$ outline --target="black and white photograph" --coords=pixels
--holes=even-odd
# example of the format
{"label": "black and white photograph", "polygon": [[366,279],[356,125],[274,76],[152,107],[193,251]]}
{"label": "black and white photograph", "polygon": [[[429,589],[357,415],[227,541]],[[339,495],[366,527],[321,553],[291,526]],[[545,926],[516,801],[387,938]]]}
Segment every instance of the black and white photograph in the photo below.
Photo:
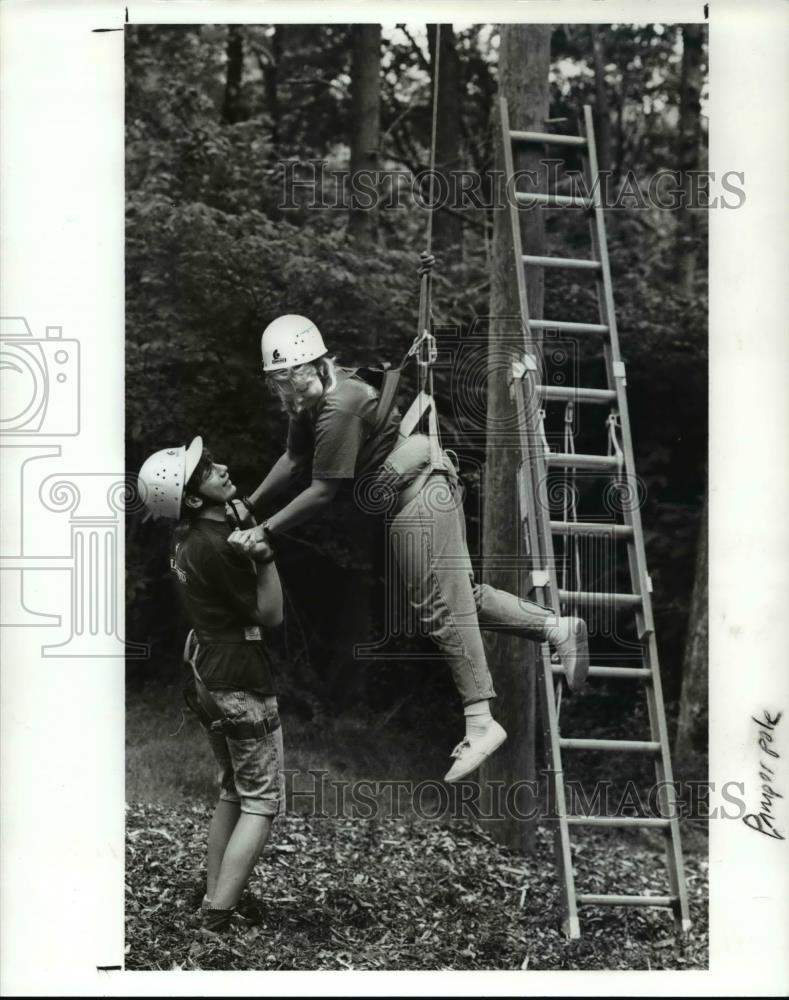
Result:
{"label": "black and white photograph", "polygon": [[12,958],[1,988],[12,995],[256,994],[543,992],[781,995],[789,970],[779,946],[787,925],[787,684],[782,625],[787,471],[782,449],[784,418],[786,212],[778,192],[786,155],[780,33],[787,19],[767,0],[745,17],[730,3],[374,4],[148,3],[77,5],[7,0],[2,65],[3,134],[19,141],[3,158],[2,424],[3,502],[3,951]]}
{"label": "black and white photograph", "polygon": [[705,23],[128,25],[125,32],[126,156],[126,451],[128,472],[139,472],[139,508],[127,516],[127,637],[149,653],[127,661],[127,967],[145,969],[674,969],[707,967],[707,816],[699,792],[707,773],[707,212],[711,198],[743,199],[741,177],[710,178],[707,168],[708,32]]}

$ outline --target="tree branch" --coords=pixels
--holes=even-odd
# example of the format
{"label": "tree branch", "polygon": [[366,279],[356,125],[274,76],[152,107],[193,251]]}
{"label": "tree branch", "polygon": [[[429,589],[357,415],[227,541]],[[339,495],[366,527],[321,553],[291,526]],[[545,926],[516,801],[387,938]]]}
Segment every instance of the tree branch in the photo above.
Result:
{"label": "tree branch", "polygon": [[430,75],[432,74],[431,64],[421,49],[418,43],[408,31],[405,24],[397,24],[397,28],[407,37],[418,58],[418,60],[423,69]]}

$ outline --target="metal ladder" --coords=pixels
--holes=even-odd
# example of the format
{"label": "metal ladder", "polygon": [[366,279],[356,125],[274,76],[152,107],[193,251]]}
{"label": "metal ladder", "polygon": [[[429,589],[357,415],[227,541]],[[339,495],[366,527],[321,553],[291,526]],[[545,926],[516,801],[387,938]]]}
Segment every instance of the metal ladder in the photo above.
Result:
{"label": "metal ladder", "polygon": [[[625,366],[620,357],[591,108],[584,106],[585,136],[516,131],[510,129],[506,99],[499,100],[505,177],[514,177],[513,148],[523,145],[573,147],[584,156],[584,176],[589,197],[517,192],[508,209],[522,323],[527,335],[526,354],[512,369],[523,463],[518,486],[525,540],[529,554],[534,599],[545,606],[586,617],[584,608],[628,609],[635,615],[638,667],[591,665],[588,677],[637,682],[645,686],[650,730],[650,740],[579,739],[561,735],[559,725],[562,667],[552,662],[549,646],[543,643],[538,674],[545,753],[549,776],[548,799],[557,868],[561,876],[563,929],[570,938],[580,938],[579,905],[661,907],[671,909],[679,933],[689,930],[690,921],[661,682],[640,513],[638,503],[623,503],[621,524],[552,520],[547,490],[548,471],[552,469],[584,469],[589,474],[618,478],[625,488],[637,485],[625,388]],[[664,834],[669,891],[665,896],[577,894],[571,857],[570,828],[582,826],[659,828]],[[561,754],[580,750],[644,753],[653,756],[659,794],[659,817],[569,815]],[[605,537],[612,546],[618,541],[627,545],[631,593],[606,593],[559,589],[553,539],[563,535],[563,556],[571,539]],[[525,267],[557,267],[595,274],[599,324],[549,319],[529,319]],[[576,207],[588,214],[592,249],[590,260],[523,255],[519,206]],[[544,407],[553,402],[610,406],[609,431],[621,435],[621,451],[610,456],[549,452],[543,425]],[[547,329],[581,337],[604,337],[607,389],[541,385],[539,357]]]}

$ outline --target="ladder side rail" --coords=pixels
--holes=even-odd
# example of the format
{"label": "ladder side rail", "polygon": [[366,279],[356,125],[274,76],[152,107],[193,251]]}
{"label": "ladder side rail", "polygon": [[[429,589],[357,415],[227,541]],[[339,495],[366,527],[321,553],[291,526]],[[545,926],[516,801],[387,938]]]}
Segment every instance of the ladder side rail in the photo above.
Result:
{"label": "ladder side rail", "polygon": [[653,633],[647,639],[649,659],[653,662],[652,683],[647,685],[646,694],[650,727],[660,746],[660,753],[655,757],[654,766],[655,776],[660,789],[659,802],[662,813],[670,821],[665,833],[666,861],[671,891],[677,901],[673,909],[677,930],[683,933],[690,928],[690,919],[679,825],[678,804],[674,782],[660,672],[658,662],[656,639]]}
{"label": "ladder side rail", "polygon": [[[555,703],[555,691],[550,651],[547,644],[543,643],[540,649],[540,671],[538,680],[544,749],[548,771],[548,806],[553,828],[554,851],[562,895],[563,930],[571,940],[580,937],[577,896],[573,871],[569,828],[558,720]],[[533,393],[536,382],[535,372],[526,370],[517,385],[518,418],[523,459],[522,476],[527,478],[525,493],[528,509],[526,517],[533,540],[532,560],[537,561],[539,568],[548,571],[548,576],[539,580],[546,585],[533,587],[535,599],[547,606],[555,607],[551,600],[551,580],[553,576],[553,595],[558,593],[555,583],[555,567],[546,557],[542,534],[539,528],[538,499],[539,484],[545,472],[545,466],[541,459],[542,440],[538,432]]]}
{"label": "ladder side rail", "polygon": [[616,392],[627,488],[633,494],[632,503],[626,494],[622,505],[623,520],[634,531],[627,547],[632,586],[642,595],[642,608],[635,614],[641,639],[654,632],[654,621],[651,602],[650,586],[643,541],[643,531],[638,503],[637,484],[623,369],[620,355],[605,227],[604,213],[599,185],[599,174],[591,107],[585,104],[584,113],[588,152],[587,169],[594,205],[593,217],[590,215],[590,231],[594,256],[600,261],[601,271],[598,287],[598,300],[601,320],[609,326],[609,340],[606,344],[606,367],[609,387]]}
{"label": "ladder side rail", "polygon": [[[540,329],[532,329],[525,272],[523,261],[523,250],[521,234],[521,214],[515,194],[515,166],[507,100],[502,97],[499,102],[501,128],[507,197],[507,208],[510,224],[521,319],[523,326],[523,338],[522,349],[525,355],[531,354],[535,344],[541,349],[543,337]],[[550,529],[545,534],[545,526],[541,518],[535,517],[532,524],[539,537],[532,551],[533,557],[542,557],[551,538]],[[527,464],[532,483],[536,485],[534,477],[535,470],[531,461],[532,450],[531,442],[526,442],[526,448],[524,452],[522,439],[522,455],[530,456]],[[530,428],[527,421],[528,433],[536,433],[536,428]],[[521,403],[528,407],[529,399],[521,399]],[[510,191],[510,178],[513,178]],[[535,394],[532,399],[539,399]]]}
{"label": "ladder side rail", "polygon": [[[538,683],[542,713],[543,735],[546,759],[552,773],[552,782],[549,792],[550,808],[555,815],[553,835],[554,855],[561,884],[563,920],[565,931],[573,939],[581,936],[573,870],[561,758],[558,742],[558,728],[553,697],[553,677],[547,645],[541,647],[542,683]],[[532,560],[540,560],[544,553],[544,536],[540,537],[540,522],[536,515],[532,447],[539,447],[539,443],[529,429],[526,414],[530,399],[524,398],[522,381],[520,386],[515,385],[522,458],[526,467],[521,469],[521,476],[528,476],[527,488],[518,494],[526,497],[530,555]],[[531,333],[529,327],[529,308],[521,242],[520,215],[515,197],[513,180],[513,197],[507,197],[507,209],[509,216],[521,318],[523,325],[525,353]],[[503,97],[498,100],[505,178],[515,178],[515,173],[507,101]]]}
{"label": "ladder side rail", "polygon": [[[556,814],[556,825],[554,829],[554,845],[557,858],[561,856],[562,881],[564,894],[563,931],[572,939],[580,936],[577,895],[572,863],[563,761],[550,651],[547,644],[542,644],[542,662],[541,695],[543,718],[547,724],[544,730],[550,748],[551,786],[552,806]],[[538,401],[538,362],[535,357],[533,365],[527,367],[522,384],[523,404],[522,414],[526,419],[526,441],[531,453],[532,502],[537,520],[544,569],[547,573],[546,587],[537,589],[537,600],[561,614],[558,583],[551,528],[548,483],[548,466],[543,448]]]}
{"label": "ladder side rail", "polygon": [[[689,912],[676,802],[657,646],[654,629],[649,582],[639,504],[624,504],[625,521],[633,530],[633,537],[627,544],[633,587],[638,582],[642,597],[644,616],[647,633],[642,640],[646,664],[651,672],[651,683],[647,685],[646,694],[651,733],[661,745],[661,751],[655,762],[656,777],[663,790],[662,800],[669,820],[666,836],[667,867],[673,895],[679,900],[674,912],[678,929],[685,932],[690,926]],[[606,346],[606,363],[610,388],[616,389],[626,473],[631,483],[635,483],[635,465],[625,387],[625,376],[613,366],[616,361],[621,363],[608,255],[604,215],[598,181],[599,176],[591,108],[587,105],[584,109],[589,171],[594,204],[594,221],[589,220],[594,256],[600,261],[603,296],[598,296],[601,321],[609,326],[610,341]]]}
{"label": "ladder side rail", "polygon": [[502,153],[504,165],[506,201],[512,239],[512,246],[514,257],[514,265],[521,319],[524,324],[524,338],[529,336],[529,312],[525,274],[522,261],[523,255],[520,226],[520,215],[514,193],[514,180],[512,180],[513,190],[509,190],[510,179],[514,178],[515,174],[513,151],[510,136],[509,114],[506,98],[500,97],[499,102],[499,113],[501,128]]}

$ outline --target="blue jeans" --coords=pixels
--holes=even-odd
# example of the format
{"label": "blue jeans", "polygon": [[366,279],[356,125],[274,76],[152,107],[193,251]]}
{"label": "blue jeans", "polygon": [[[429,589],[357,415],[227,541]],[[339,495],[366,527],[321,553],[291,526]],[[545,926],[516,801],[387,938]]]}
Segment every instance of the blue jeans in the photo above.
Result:
{"label": "blue jeans", "polygon": [[555,614],[546,608],[512,594],[475,581],[467,548],[462,498],[456,475],[453,468],[445,472],[433,473],[419,492],[391,519],[390,534],[393,556],[405,584],[409,604],[423,630],[431,636],[447,660],[464,706],[474,702],[496,697],[480,633],[480,628],[504,631],[535,641],[543,641],[546,621]]}

